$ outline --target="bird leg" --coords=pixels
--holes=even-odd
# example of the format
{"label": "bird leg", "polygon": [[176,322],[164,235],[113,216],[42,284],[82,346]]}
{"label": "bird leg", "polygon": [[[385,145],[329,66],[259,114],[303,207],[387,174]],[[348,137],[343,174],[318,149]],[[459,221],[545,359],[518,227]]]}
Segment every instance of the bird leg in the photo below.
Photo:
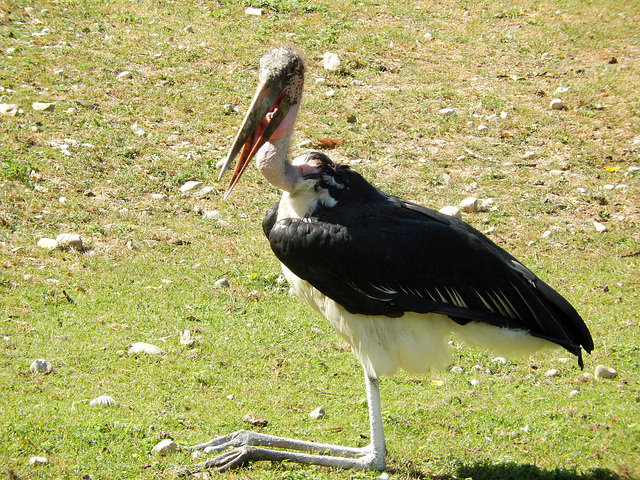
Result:
{"label": "bird leg", "polygon": [[191,474],[207,469],[222,471],[240,467],[251,461],[287,461],[346,469],[357,468],[383,470],[385,466],[385,455],[386,451],[382,421],[379,391],[379,379],[370,377],[365,371],[365,381],[369,412],[371,443],[364,448],[356,448],[291,439],[243,430],[212,439],[208,442],[190,447],[191,450],[202,450],[208,453],[232,449],[204,462],[188,466],[180,467],[178,473]]}

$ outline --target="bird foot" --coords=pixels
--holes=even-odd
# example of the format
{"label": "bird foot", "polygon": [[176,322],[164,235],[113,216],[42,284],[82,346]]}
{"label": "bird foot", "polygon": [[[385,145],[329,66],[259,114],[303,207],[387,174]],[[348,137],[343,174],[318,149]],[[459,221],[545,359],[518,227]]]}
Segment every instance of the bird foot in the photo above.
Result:
{"label": "bird foot", "polygon": [[245,430],[241,430],[227,435],[215,438],[208,442],[190,447],[191,450],[201,450],[207,453],[229,450],[201,463],[179,467],[175,473],[182,476],[193,474],[206,470],[211,470],[219,472],[241,467],[252,461],[288,461],[306,464],[312,464],[345,469],[358,468],[383,470],[385,465],[384,452],[376,452],[371,445],[363,448],[356,448],[310,442],[272,436]]}

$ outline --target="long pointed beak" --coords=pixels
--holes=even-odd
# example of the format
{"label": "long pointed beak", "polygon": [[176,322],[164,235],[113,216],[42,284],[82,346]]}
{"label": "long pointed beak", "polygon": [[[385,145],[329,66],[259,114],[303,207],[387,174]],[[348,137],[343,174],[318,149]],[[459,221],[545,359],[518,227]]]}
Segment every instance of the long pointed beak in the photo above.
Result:
{"label": "long pointed beak", "polygon": [[292,103],[287,91],[279,88],[274,83],[262,82],[258,86],[249,108],[218,177],[219,182],[236,156],[240,155],[229,184],[224,194],[223,199],[228,197],[253,157],[264,144],[268,141],[291,107]]}

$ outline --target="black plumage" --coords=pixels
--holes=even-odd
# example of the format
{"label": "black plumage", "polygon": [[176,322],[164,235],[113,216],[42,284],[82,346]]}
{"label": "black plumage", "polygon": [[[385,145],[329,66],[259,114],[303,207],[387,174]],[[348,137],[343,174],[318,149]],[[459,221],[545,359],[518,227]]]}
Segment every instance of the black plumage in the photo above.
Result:
{"label": "black plumage", "polygon": [[354,314],[400,317],[407,312],[444,314],[461,325],[475,320],[495,326],[528,331],[532,335],[558,344],[577,356],[582,367],[581,346],[587,351],[594,349],[591,336],[579,314],[564,298],[491,240],[463,221],[385,193],[371,185],[360,175],[346,166],[337,166],[325,155],[314,151],[314,159],[323,164],[313,176],[317,180],[316,189],[325,189],[337,203],[319,204],[303,218],[286,218],[276,221],[278,203],[270,209],[262,226],[278,259],[295,274]]}

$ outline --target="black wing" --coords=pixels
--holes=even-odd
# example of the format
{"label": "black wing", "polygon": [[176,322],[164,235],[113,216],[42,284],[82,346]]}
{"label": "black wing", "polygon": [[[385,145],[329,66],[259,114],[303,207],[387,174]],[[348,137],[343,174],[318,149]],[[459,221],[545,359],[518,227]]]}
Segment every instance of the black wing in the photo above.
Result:
{"label": "black wing", "polygon": [[353,313],[372,315],[400,316],[407,312],[444,314],[461,324],[478,321],[501,327],[527,330],[531,334],[559,344],[578,356],[581,364],[581,346],[591,352],[593,344],[589,331],[578,313],[561,295],[539,279],[518,261],[468,224],[435,211],[381,193],[382,197],[363,203],[353,202],[317,212],[313,216],[301,219],[291,218],[275,221],[275,205],[263,225],[275,254],[292,272]]}

